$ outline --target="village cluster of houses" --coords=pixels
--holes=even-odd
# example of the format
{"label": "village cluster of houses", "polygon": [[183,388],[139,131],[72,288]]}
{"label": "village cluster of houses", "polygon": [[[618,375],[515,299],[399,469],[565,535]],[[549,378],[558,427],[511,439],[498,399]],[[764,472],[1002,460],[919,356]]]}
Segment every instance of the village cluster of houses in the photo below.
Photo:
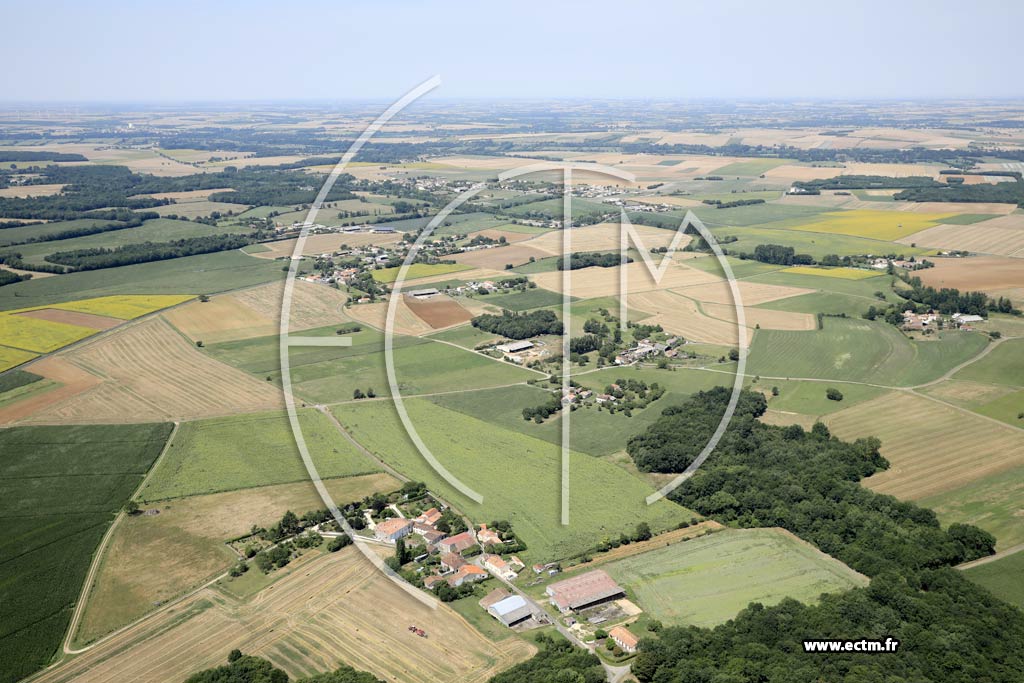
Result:
{"label": "village cluster of houses", "polygon": [[443,515],[435,506],[413,519],[393,518],[377,523],[373,534],[378,541],[392,543],[411,534],[416,534],[422,537],[428,553],[438,553],[440,561],[440,572],[424,579],[424,586],[432,590],[442,581],[453,587],[482,580],[488,577],[488,572],[508,581],[514,580],[526,565],[514,555],[506,559],[496,554],[486,553],[480,556],[480,565],[471,563],[463,556],[464,552],[478,545],[485,547],[502,546],[504,542],[500,535],[483,523],[478,531],[469,530],[450,536],[435,527]]}
{"label": "village cluster of houses", "polygon": [[924,313],[917,313],[907,309],[903,314],[903,320],[902,329],[906,331],[922,331],[947,327],[954,327],[964,331],[972,331],[974,323],[982,322],[984,318],[978,315],[971,314],[955,313],[948,318],[937,311],[931,311]]}

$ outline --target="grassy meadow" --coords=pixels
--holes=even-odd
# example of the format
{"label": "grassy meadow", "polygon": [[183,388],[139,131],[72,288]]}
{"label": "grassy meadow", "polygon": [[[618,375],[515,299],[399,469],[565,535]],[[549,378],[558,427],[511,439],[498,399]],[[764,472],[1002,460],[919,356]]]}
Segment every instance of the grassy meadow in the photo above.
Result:
{"label": "grassy meadow", "polygon": [[867,578],[788,533],[777,529],[725,530],[649,551],[642,554],[606,564],[602,568],[626,588],[637,603],[652,617],[672,625],[714,626],[730,619],[752,602],[773,606],[786,597],[813,604],[822,593],[837,592],[868,584]]}
{"label": "grassy meadow", "polygon": [[576,452],[570,454],[570,525],[560,524],[559,446],[440,406],[421,398],[404,401],[412,423],[440,462],[460,479],[483,496],[482,505],[469,500],[436,473],[411,443],[390,402],[379,401],[335,406],[332,411],[357,440],[390,465],[411,478],[421,480],[475,520],[508,519],[529,548],[521,556],[531,561],[552,560],[582,553],[593,547],[603,537],[617,537],[623,532],[631,532],[640,521],[647,521],[655,531],[672,527],[695,514],[665,499],[649,507],[644,499],[653,489],[614,464]]}
{"label": "grassy meadow", "polygon": [[[188,422],[181,425],[158,469],[140,493],[140,499],[151,501],[308,480],[309,475],[301,459],[286,413],[272,412]],[[380,471],[379,467],[340,435],[328,417],[312,408],[299,410],[300,427],[320,476],[325,479],[366,474]]]}

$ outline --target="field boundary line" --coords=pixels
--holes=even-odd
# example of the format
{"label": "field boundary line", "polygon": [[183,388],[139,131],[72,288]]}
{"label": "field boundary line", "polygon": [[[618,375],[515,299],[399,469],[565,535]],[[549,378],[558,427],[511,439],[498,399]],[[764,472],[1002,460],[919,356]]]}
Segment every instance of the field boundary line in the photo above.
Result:
{"label": "field boundary line", "polygon": [[988,344],[977,354],[971,358],[964,361],[948,371],[940,377],[934,380],[921,384],[910,387],[908,388],[915,390],[935,385],[943,381],[950,379],[961,370],[976,362],[981,360],[997,347],[1006,341],[1012,339],[1018,339],[1021,337],[1015,337],[1005,336],[993,341]]}
{"label": "field boundary line", "polygon": [[[116,514],[113,521],[108,528],[95,552],[66,632],[62,647],[63,654],[76,654],[82,650],[71,650],[71,644],[73,640],[86,604],[92,592],[96,575],[102,563],[107,546],[114,532],[121,521],[127,514],[123,508]],[[180,423],[175,421],[162,449],[147,472],[129,498],[129,501],[134,500],[141,491],[163,460],[177,434]]]}

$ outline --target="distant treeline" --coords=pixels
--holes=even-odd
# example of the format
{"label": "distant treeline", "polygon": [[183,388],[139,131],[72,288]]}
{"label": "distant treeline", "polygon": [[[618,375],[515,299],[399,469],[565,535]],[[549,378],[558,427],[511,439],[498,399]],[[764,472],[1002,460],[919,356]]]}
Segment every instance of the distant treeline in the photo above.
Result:
{"label": "distant treeline", "polygon": [[797,181],[792,184],[808,193],[817,193],[824,190],[882,189],[920,188],[924,187],[931,188],[945,187],[945,185],[925,176],[893,177],[874,175],[842,175],[831,178],[806,181]]}
{"label": "distant treeline", "polygon": [[606,268],[620,266],[623,262],[628,263],[634,262],[631,257],[624,257],[617,253],[580,252],[580,253],[571,253],[567,264],[565,258],[561,256],[557,258],[557,270],[573,270],[596,266]]}
{"label": "distant treeline", "polygon": [[160,218],[159,214],[152,212],[134,212],[127,210],[120,210],[113,213],[119,218],[107,223],[101,223],[94,225],[68,229],[54,233],[44,233],[40,235],[29,237],[17,242],[12,242],[4,246],[9,247],[32,243],[56,241],[132,228],[141,226],[147,220]]}
{"label": "distant treeline", "polygon": [[35,151],[26,151],[0,150],[0,163],[5,162],[32,162],[41,161],[64,162],[85,162],[89,160],[81,154],[73,153],[45,152]]}
{"label": "distant treeline", "polygon": [[512,339],[520,340],[545,334],[556,335],[562,334],[564,328],[562,323],[553,311],[543,309],[527,313],[517,313],[504,309],[500,315],[486,314],[474,317],[471,322],[473,327],[495,334]]}
{"label": "distant treeline", "polygon": [[916,188],[904,190],[894,195],[894,199],[918,202],[1008,203],[1013,203],[1024,209],[1024,182],[1018,181],[993,184],[984,183],[978,184],[938,185],[938,187]]}
{"label": "distant treeline", "polygon": [[743,206],[761,204],[765,203],[765,199],[743,199],[724,201],[716,199],[706,199],[702,200],[704,204],[712,205],[717,209],[733,208]]}
{"label": "distant treeline", "polygon": [[841,162],[884,163],[942,163],[958,166],[980,162],[983,156],[1024,162],[1024,149],[998,149],[976,152],[964,150],[910,148],[896,149],[840,148],[820,148],[806,149],[789,146],[732,144],[720,146],[713,146],[698,144],[683,144],[628,143],[619,145],[622,152],[628,154],[682,154],[791,159],[806,163]]}
{"label": "distant treeline", "polygon": [[126,245],[111,249],[107,248],[94,248],[55,252],[44,257],[46,261],[72,267],[78,270],[93,270],[168,259],[240,248],[252,242],[250,237],[243,235],[211,235],[199,237],[188,238],[161,243],[147,242],[139,244]]}

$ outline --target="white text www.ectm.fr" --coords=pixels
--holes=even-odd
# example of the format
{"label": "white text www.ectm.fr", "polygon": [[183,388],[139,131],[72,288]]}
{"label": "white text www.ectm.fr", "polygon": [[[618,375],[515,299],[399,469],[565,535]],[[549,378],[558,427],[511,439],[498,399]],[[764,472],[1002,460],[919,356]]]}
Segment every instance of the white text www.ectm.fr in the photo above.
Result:
{"label": "white text www.ectm.fr", "polygon": [[817,640],[803,640],[804,652],[847,653],[895,653],[900,645],[899,641],[890,637],[882,639],[839,639]]}

